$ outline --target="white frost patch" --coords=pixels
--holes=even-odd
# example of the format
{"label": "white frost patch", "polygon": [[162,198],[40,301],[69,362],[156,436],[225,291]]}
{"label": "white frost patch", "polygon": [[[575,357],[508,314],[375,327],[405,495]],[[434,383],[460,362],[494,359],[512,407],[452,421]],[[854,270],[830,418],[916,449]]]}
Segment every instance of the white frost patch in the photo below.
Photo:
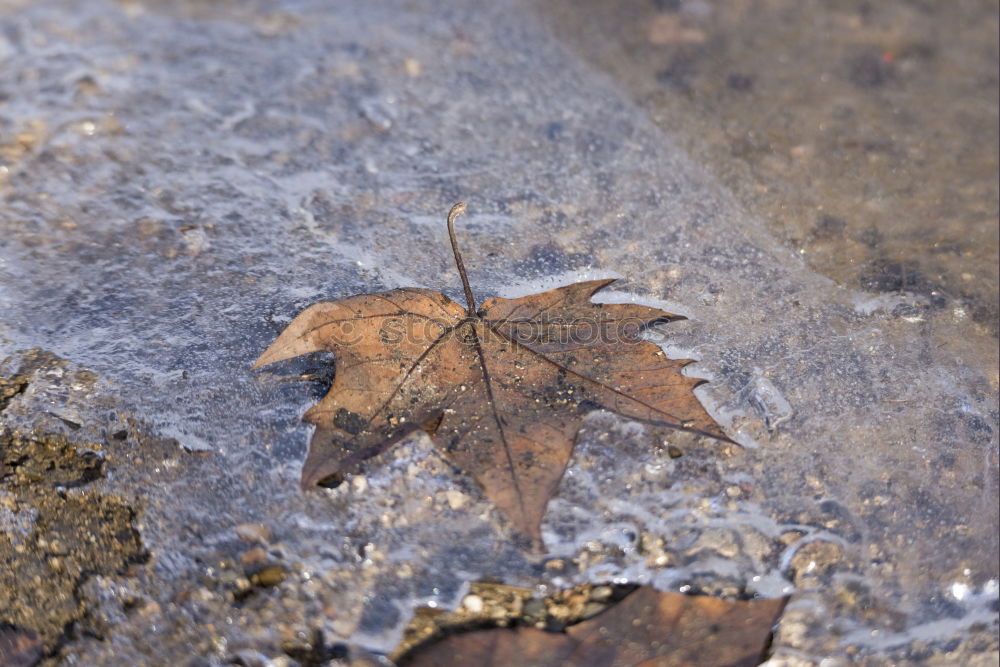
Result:
{"label": "white frost patch", "polygon": [[[620,274],[591,268],[586,268],[558,273],[544,278],[521,281],[516,281],[506,284],[498,289],[498,295],[504,298],[513,299],[532,295],[580,282],[612,278],[617,279],[623,278]],[[608,302],[602,300],[604,293],[594,296],[593,301],[597,303]],[[622,303],[622,300],[612,302]],[[628,298],[623,302],[629,302]]]}
{"label": "white frost patch", "polygon": [[717,398],[715,393],[710,390],[709,385],[702,385],[694,390],[695,395],[708,413],[719,425],[728,436],[742,447],[750,449],[756,449],[761,447],[761,442],[752,435],[749,430],[742,427],[737,427],[736,424],[746,422],[747,412],[741,408],[727,408],[723,402]]}
{"label": "white frost patch", "polygon": [[906,645],[915,641],[926,643],[949,640],[960,635],[976,624],[992,626],[996,623],[997,615],[994,609],[997,601],[995,582],[991,580],[994,585],[992,595],[982,594],[969,596],[965,603],[967,611],[963,616],[956,618],[947,617],[910,627],[904,631],[892,632],[881,629],[863,628],[846,634],[842,639],[842,645],[859,644],[871,649],[883,651]]}
{"label": "white frost patch", "polygon": [[186,450],[194,452],[208,452],[215,451],[215,447],[209,442],[202,438],[184,430],[179,425],[171,425],[158,425],[157,430],[160,436],[176,440],[179,445]]}
{"label": "white frost patch", "polygon": [[755,369],[755,377],[748,389],[750,389],[749,401],[760,414],[764,420],[766,428],[772,432],[780,424],[790,419],[793,413],[792,407],[775,385],[759,369]]}
{"label": "white frost patch", "polygon": [[596,303],[632,303],[660,309],[672,314],[679,315],[685,317],[691,317],[692,313],[685,305],[676,302],[658,299],[646,296],[641,296],[626,292],[616,291],[602,291],[594,296],[592,300]]}
{"label": "white frost patch", "polygon": [[866,294],[867,298],[856,297],[853,304],[855,312],[864,316],[870,316],[878,311],[890,312],[897,305],[906,301],[901,294],[880,294],[873,297]]}
{"label": "white frost patch", "polygon": [[[882,293],[873,297],[867,293],[860,293],[854,296],[852,300],[855,313],[868,317],[880,311],[890,314],[897,306],[904,305],[919,307],[927,304],[922,296],[908,292]],[[923,318],[903,317],[908,321]]]}

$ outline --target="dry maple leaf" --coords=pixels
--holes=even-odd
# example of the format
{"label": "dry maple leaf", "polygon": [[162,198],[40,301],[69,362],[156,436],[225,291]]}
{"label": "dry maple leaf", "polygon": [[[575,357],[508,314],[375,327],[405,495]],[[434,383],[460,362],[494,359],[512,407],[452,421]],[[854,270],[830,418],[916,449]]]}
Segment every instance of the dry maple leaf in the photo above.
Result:
{"label": "dry maple leaf", "polygon": [[568,627],[564,633],[553,633],[526,627],[490,629],[456,634],[434,643],[416,648],[399,662],[408,667],[431,667],[461,665],[540,667],[668,666],[753,667],[763,661],[773,626],[781,614],[788,598],[733,602],[711,597],[658,592],[647,585],[637,590],[609,609],[590,619]]}
{"label": "dry maple leaf", "polygon": [[610,279],[578,283],[518,299],[491,298],[477,309],[455,238],[454,221],[466,208],[460,202],[448,214],[448,230],[469,308],[429,289],[403,288],[312,305],[296,317],[255,363],[253,368],[321,350],[333,352],[337,371],[328,395],[305,413],[304,420],[316,426],[302,474],[303,488],[356,471],[361,461],[381,453],[413,430],[424,429],[449,461],[476,479],[488,497],[517,530],[541,544],[540,522],[570,457],[581,421],[588,411],[603,408],[625,416],[729,441],[691,392],[702,380],[684,377],[680,370],[691,361],[668,359],[657,345],[640,337],[649,326],[685,318],[642,305],[593,303],[590,296],[615,281]]}

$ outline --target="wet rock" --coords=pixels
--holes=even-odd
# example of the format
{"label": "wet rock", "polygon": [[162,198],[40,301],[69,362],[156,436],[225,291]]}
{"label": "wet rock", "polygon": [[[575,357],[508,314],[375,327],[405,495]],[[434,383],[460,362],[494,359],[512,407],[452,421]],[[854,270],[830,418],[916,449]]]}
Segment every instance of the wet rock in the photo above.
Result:
{"label": "wet rock", "polygon": [[703,550],[708,550],[727,559],[732,559],[741,552],[741,546],[735,533],[731,530],[719,529],[710,529],[701,534],[687,551],[686,555],[697,558]]}
{"label": "wet rock", "polygon": [[390,655],[394,658],[403,656],[416,646],[443,636],[447,633],[471,628],[525,626],[557,632],[570,625],[602,612],[634,590],[635,586],[586,585],[550,592],[542,597],[537,596],[539,592],[524,588],[477,582],[472,584],[472,593],[464,597],[459,609],[449,613],[434,609],[421,609],[405,631],[403,640]]}
{"label": "wet rock", "polygon": [[101,476],[88,456],[80,456],[60,438],[13,438],[0,435],[0,451],[7,459],[7,465],[15,471],[2,482],[16,516],[30,515],[34,517],[29,525],[19,521],[14,535],[0,534],[0,606],[3,610],[3,621],[36,629],[43,638],[47,650],[52,651],[67,625],[82,621],[87,613],[86,604],[79,592],[90,577],[127,572],[131,565],[145,562],[148,556],[136,527],[136,512],[128,502],[116,496],[84,490],[70,494],[65,491],[66,485],[85,486]]}
{"label": "wet rock", "polygon": [[797,549],[791,560],[791,565],[796,586],[805,588],[829,582],[831,576],[837,569],[843,559],[843,548],[837,544],[821,540],[817,540],[808,543]]}

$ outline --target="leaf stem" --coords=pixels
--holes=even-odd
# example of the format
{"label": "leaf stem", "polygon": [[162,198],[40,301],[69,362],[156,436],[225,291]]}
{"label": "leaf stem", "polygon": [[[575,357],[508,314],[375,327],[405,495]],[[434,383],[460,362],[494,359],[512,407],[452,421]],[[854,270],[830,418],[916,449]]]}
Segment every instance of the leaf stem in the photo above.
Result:
{"label": "leaf stem", "polygon": [[457,217],[465,213],[467,206],[465,202],[458,202],[450,210],[447,217],[447,223],[448,231],[457,267],[462,280],[467,302],[467,311],[470,317],[476,317],[476,304],[458,246],[454,229],[454,222]]}

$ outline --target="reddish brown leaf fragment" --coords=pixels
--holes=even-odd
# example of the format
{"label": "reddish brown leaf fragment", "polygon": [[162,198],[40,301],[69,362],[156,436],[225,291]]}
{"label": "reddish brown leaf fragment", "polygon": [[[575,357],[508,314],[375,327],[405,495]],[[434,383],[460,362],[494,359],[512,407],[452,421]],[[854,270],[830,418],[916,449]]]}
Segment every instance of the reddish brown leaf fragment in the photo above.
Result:
{"label": "reddish brown leaf fragment", "polygon": [[[593,304],[591,297],[614,280],[586,281],[518,299],[489,298],[477,311],[466,276],[461,272],[469,305],[466,309],[438,292],[410,287],[316,304],[299,314],[254,364],[254,368],[319,350],[333,352],[337,366],[330,392],[303,417],[316,428],[302,473],[303,488],[356,471],[361,462],[384,451],[413,430],[424,429],[448,459],[478,481],[488,497],[516,529],[539,544],[541,519],[567,465],[581,421],[587,412],[600,407],[633,418],[728,440],[691,392],[701,381],[680,374],[688,360],[669,360],[658,346],[640,337],[649,326],[684,318],[638,304]],[[457,205],[449,216],[449,230],[461,209]]]}
{"label": "reddish brown leaf fragment", "polygon": [[584,659],[569,664],[660,665],[724,665],[753,667],[761,661],[773,626],[785,606],[786,598],[749,601],[727,601],[711,597],[658,592],[649,587],[642,587],[607,612],[569,628],[566,633],[578,643],[573,655]]}
{"label": "reddish brown leaf fragment", "polygon": [[774,624],[782,613],[786,599],[729,602],[711,597],[658,592],[649,587],[642,587],[611,608],[593,618],[567,628],[565,634],[545,632],[533,628],[493,629],[456,634],[414,651],[400,663],[409,667],[432,667],[450,665],[517,665],[521,667],[555,667],[708,666],[751,667],[761,662]]}
{"label": "reddish brown leaf fragment", "polygon": [[460,633],[424,647],[419,647],[399,663],[401,667],[454,667],[460,665],[474,665],[478,667],[508,667],[563,666],[577,645],[565,635],[528,628],[508,629],[507,628]]}

